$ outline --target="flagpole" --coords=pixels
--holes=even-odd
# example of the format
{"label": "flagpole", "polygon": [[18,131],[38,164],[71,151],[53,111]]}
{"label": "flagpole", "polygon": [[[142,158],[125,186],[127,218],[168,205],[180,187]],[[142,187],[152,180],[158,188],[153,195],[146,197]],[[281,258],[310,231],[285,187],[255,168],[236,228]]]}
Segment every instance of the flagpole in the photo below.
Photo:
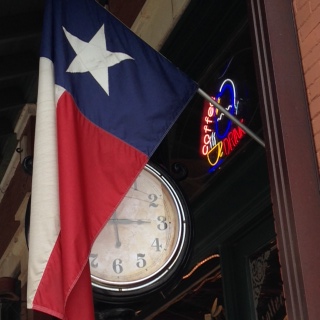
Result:
{"label": "flagpole", "polygon": [[263,140],[258,137],[255,133],[242,123],[235,117],[231,114],[224,108],[220,105],[213,99],[201,89],[199,87],[198,92],[203,98],[204,98],[211,103],[227,117],[233,122],[237,125],[243,130],[252,138],[257,142],[263,147],[265,148],[265,144]]}

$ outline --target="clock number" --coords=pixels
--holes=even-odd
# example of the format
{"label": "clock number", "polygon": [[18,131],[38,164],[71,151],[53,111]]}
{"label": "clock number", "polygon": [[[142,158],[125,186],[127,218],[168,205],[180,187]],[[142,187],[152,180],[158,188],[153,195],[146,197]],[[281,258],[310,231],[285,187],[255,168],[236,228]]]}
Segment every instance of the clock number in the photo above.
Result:
{"label": "clock number", "polygon": [[120,259],[115,259],[113,262],[113,269],[115,273],[119,274],[123,272],[123,267],[121,266],[122,260]]}
{"label": "clock number", "polygon": [[150,204],[149,202],[149,207],[158,207],[158,204],[154,203],[156,202],[158,198],[156,194],[149,194],[148,197],[151,202]]}
{"label": "clock number", "polygon": [[95,254],[91,253],[90,256],[90,258],[93,258],[90,263],[90,266],[94,268],[97,268],[98,266],[98,262],[95,263],[96,259],[98,258],[98,254]]}
{"label": "clock number", "polygon": [[162,248],[162,246],[159,241],[159,238],[155,238],[155,239],[152,244],[151,247],[157,248],[156,249],[156,251],[160,251],[160,248]]}
{"label": "clock number", "polygon": [[164,216],[158,216],[157,218],[158,222],[159,220],[160,222],[157,226],[158,229],[162,231],[162,230],[166,230],[168,226],[167,222],[166,221],[166,217]]}
{"label": "clock number", "polygon": [[137,256],[137,262],[136,264],[138,268],[144,268],[146,265],[146,260],[144,259],[145,255],[145,254],[138,253]]}

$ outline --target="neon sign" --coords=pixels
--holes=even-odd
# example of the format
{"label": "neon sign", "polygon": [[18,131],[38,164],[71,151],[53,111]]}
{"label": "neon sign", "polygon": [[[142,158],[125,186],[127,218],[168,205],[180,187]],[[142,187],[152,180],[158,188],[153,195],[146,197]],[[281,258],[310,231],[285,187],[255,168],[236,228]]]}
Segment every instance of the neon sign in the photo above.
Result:
{"label": "neon sign", "polygon": [[[213,171],[220,166],[227,156],[233,151],[245,134],[245,133],[241,128],[237,126],[229,119],[209,102],[205,100],[204,104],[202,121],[201,125],[200,146],[200,154],[206,157],[209,164],[211,166],[210,171]],[[238,108],[239,104],[237,100],[235,86],[232,80],[226,78],[221,85],[219,91],[216,96],[212,98],[216,101],[234,116],[239,117],[239,112]],[[239,120],[243,123],[243,118]]]}

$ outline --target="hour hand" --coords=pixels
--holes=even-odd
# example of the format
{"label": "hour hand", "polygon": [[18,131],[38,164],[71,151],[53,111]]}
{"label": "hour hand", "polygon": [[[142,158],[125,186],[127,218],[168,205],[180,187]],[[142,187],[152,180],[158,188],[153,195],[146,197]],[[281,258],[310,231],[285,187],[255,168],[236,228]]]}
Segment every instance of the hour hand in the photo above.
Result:
{"label": "hour hand", "polygon": [[150,220],[138,219],[121,219],[111,218],[109,221],[110,223],[115,224],[140,224],[151,223],[151,221]]}

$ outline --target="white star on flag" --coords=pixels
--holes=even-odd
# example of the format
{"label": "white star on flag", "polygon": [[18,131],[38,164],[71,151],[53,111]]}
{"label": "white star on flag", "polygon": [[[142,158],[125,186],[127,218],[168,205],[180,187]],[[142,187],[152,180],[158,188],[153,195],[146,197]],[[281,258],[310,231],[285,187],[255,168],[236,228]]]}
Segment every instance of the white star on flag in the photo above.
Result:
{"label": "white star on flag", "polygon": [[83,41],[70,33],[63,27],[63,29],[67,39],[77,55],[71,63],[66,71],[72,73],[82,73],[89,72],[100,85],[109,96],[109,79],[108,68],[113,66],[125,60],[131,59],[134,60],[132,57],[124,53],[118,52],[112,52],[107,50],[107,47],[104,29],[104,24],[102,26],[89,42]]}

